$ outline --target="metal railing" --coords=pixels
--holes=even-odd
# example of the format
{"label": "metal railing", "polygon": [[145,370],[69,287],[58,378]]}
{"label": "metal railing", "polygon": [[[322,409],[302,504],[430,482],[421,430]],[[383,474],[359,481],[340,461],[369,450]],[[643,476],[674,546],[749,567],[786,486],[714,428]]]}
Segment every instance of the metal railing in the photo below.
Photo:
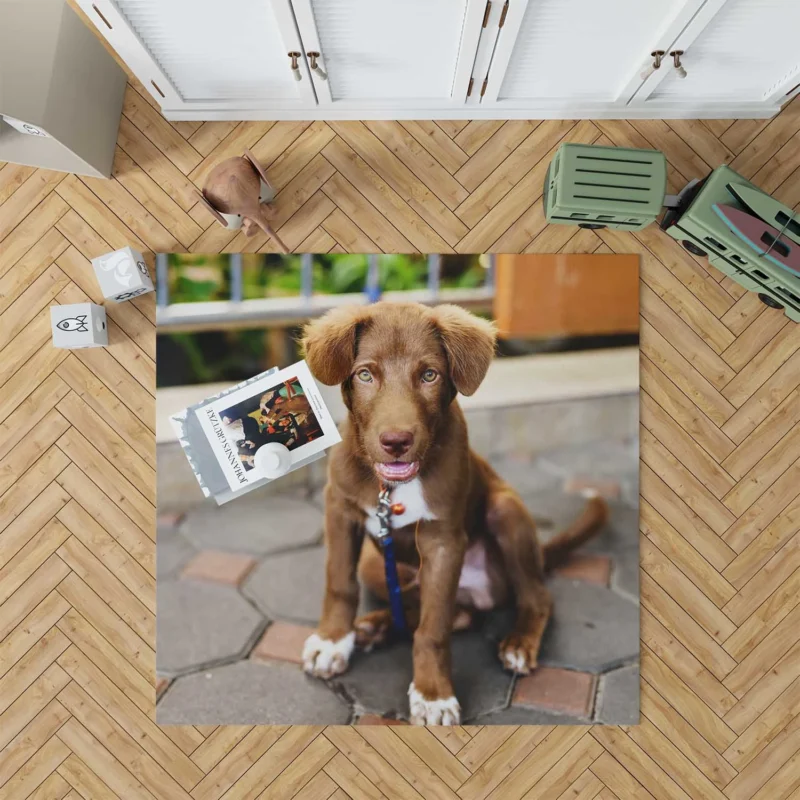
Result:
{"label": "metal railing", "polygon": [[157,323],[159,332],[176,332],[273,326],[284,327],[298,325],[335,307],[376,301],[380,299],[411,301],[432,305],[439,303],[454,303],[476,311],[491,311],[494,294],[494,256],[489,254],[484,285],[478,288],[450,289],[441,287],[441,256],[433,253],[427,257],[428,276],[426,289],[382,292],[379,283],[380,254],[369,255],[364,291],[360,293],[332,294],[314,294],[313,289],[313,254],[301,254],[301,290],[298,296],[243,300],[243,267],[241,254],[229,254],[230,280],[230,295],[229,300],[170,303],[169,291],[168,258],[167,254],[156,254]]}

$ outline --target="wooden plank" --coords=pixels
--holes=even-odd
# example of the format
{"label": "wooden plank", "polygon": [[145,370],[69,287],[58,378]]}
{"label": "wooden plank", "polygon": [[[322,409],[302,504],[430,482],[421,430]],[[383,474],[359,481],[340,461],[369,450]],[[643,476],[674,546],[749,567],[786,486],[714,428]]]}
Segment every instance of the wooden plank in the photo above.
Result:
{"label": "wooden plank", "polygon": [[135,522],[142,531],[146,531],[153,525],[154,509],[150,502],[106,459],[74,428],[70,428],[58,441],[59,448],[124,512]]}
{"label": "wooden plank", "polygon": [[658,397],[658,404],[675,424],[679,425],[691,438],[694,443],[703,447],[715,461],[720,462],[735,449],[735,443],[682,391],[646,356],[642,356],[640,362],[640,375],[641,389],[652,397]]}
{"label": "wooden plank", "polygon": [[[148,637],[149,644],[144,640],[113,611],[107,602],[75,573],[71,572],[66,578],[61,574],[62,581],[58,586],[58,592],[96,628],[104,638],[130,662],[138,672],[150,680],[155,671],[155,655],[151,645],[151,637]],[[59,563],[64,564],[59,558]]]}
{"label": "wooden plank", "polygon": [[123,113],[144,135],[187,176],[202,160],[201,156],[143,97],[138,91],[129,84],[126,91],[123,106]]}
{"label": "wooden plank", "polygon": [[[323,186],[323,190],[335,202],[342,214],[332,214],[326,221],[336,233],[331,233],[340,245],[353,252],[390,252],[398,250],[408,252],[414,252],[414,246],[386,219],[373,207],[368,204],[353,184],[337,173]],[[357,210],[359,225],[352,222]],[[341,242],[336,235],[343,237]],[[361,245],[367,245],[363,250]]]}
{"label": "wooden plank", "polygon": [[[325,147],[322,155],[343,175],[389,220],[422,252],[451,252],[452,246],[467,231],[440,201],[434,199],[428,190],[423,188],[421,197],[417,199],[412,188],[414,181],[385,180],[375,172],[368,162],[338,137]],[[358,136],[350,135],[348,140],[360,147],[369,144],[368,155],[373,164],[376,158],[375,149],[383,157],[383,145],[375,144],[368,140],[376,138],[367,132]],[[436,230],[446,224],[441,236]]]}
{"label": "wooden plank", "polygon": [[[642,712],[650,725],[658,729],[666,740],[682,753],[690,763],[697,766],[700,770],[699,781],[703,784],[703,778],[708,779],[718,789],[724,788],[736,774],[736,769],[709,744],[696,730],[667,703],[649,683],[643,682],[641,694]],[[694,776],[684,760],[673,755],[673,760],[680,764],[673,774],[680,770],[688,774],[692,783]],[[653,752],[653,747],[648,747],[638,736],[639,731],[634,726],[628,734],[648,752]],[[656,750],[661,750],[664,739],[659,739],[659,744]],[[653,742],[652,733],[648,730],[648,739]],[[682,787],[689,792],[687,785]]]}
{"label": "wooden plank", "polygon": [[14,264],[35,246],[40,239],[45,236],[50,229],[69,209],[67,203],[55,193],[51,193],[6,237],[0,250],[0,275],[5,275]]}
{"label": "wooden plank", "polygon": [[736,738],[736,734],[705,704],[697,701],[697,696],[647,647],[643,646],[641,653],[642,667],[642,674],[645,680],[658,690],[661,695],[719,752],[727,748]]}
{"label": "wooden plank", "polygon": [[75,176],[69,176],[63,180],[56,190],[60,197],[91,227],[114,249],[120,249],[128,244],[141,252],[149,249],[144,242],[118,217],[114,214],[107,214],[102,200],[90,190],[88,186]]}
{"label": "wooden plank", "polygon": [[191,210],[198,200],[197,187],[145,136],[139,130],[127,117],[122,116],[116,145],[124,152],[159,186],[185,211]]}
{"label": "wooden plank", "polygon": [[62,711],[54,697],[69,681],[69,676],[56,664],[52,664],[22,692],[22,693],[0,716],[0,721],[3,725],[0,729],[0,747],[2,747],[2,770],[12,766],[16,751],[27,749],[26,738],[35,730],[47,730],[53,718],[62,716]]}
{"label": "wooden plank", "polygon": [[439,125],[432,121],[400,121],[401,125],[446,169],[453,175],[470,157],[447,135]]}
{"label": "wooden plank", "polygon": [[68,278],[58,266],[52,264],[34,280],[27,287],[8,307],[0,319],[0,347],[4,347],[36,316],[39,311],[50,303],[68,283]]}
{"label": "wooden plank", "polygon": [[[451,210],[465,200],[469,192],[417,142],[403,127],[398,121],[367,121],[365,125],[407,168]],[[386,169],[385,158],[377,162],[382,170]],[[412,188],[415,183],[407,178],[405,182]]]}
{"label": "wooden plank", "polygon": [[540,123],[536,121],[516,120],[509,120],[502,125],[479,149],[472,154],[470,159],[456,172],[454,177],[472,193],[485,180],[508,158],[514,155],[515,151]]}
{"label": "wooden plank", "polygon": [[36,170],[0,207],[0,242],[7,238],[17,225],[41,203],[64,178],[63,173],[45,170]]}
{"label": "wooden plank", "polygon": [[693,583],[701,591],[717,606],[721,607],[736,594],[735,588],[719,573],[645,500],[640,501],[640,529],[668,558],[670,563],[678,567]]}
{"label": "wooden plank", "polygon": [[87,797],[103,797],[112,800],[118,796],[92,771],[86,764],[73,754],[68,757],[58,768],[58,774],[73,788],[75,793],[82,798]]}
{"label": "wooden plank", "polygon": [[[147,211],[163,225],[185,249],[204,231],[168,194],[123,151],[117,147],[112,172],[113,176]],[[157,243],[160,250],[169,241],[160,236]]]}
{"label": "wooden plank", "polygon": [[[141,763],[138,771],[147,787],[162,795],[168,786],[169,795],[186,799],[190,796],[178,788],[189,790],[203,777],[202,771],[145,715],[73,644],[59,659],[59,664],[75,681],[60,693],[59,699],[95,736],[99,735],[117,758],[141,758]],[[86,694],[87,688],[91,690],[98,703]]]}
{"label": "wooden plank", "polygon": [[[334,138],[335,134],[325,122],[315,121],[305,128],[301,134],[284,149],[272,146],[268,152],[268,156],[271,160],[268,168],[268,176],[273,186],[279,190],[285,186],[322,151],[327,144]],[[275,152],[281,153],[276,157]]]}
{"label": "wooden plank", "polygon": [[[532,167],[546,161],[544,168],[540,170],[541,181],[529,180],[531,187],[535,191],[534,200],[541,192],[543,179],[550,157],[554,154],[556,145],[575,127],[574,121],[545,121],[529,134],[519,147],[482,181],[472,192],[469,198],[455,210],[464,223],[472,228],[488,213],[524,178],[529,174]],[[586,136],[596,137],[598,131],[594,126],[584,125],[583,130]]]}
{"label": "wooden plank", "polygon": [[16,626],[0,644],[0,677],[6,674],[17,661],[30,650],[53,625],[69,610],[69,606],[59,594],[53,591],[46,595],[44,599]]}
{"label": "wooden plank", "polygon": [[716,498],[722,498],[734,487],[735,482],[731,475],[702,449],[698,447],[696,441],[678,425],[674,421],[670,415],[655,401],[649,393],[643,392],[641,396],[641,420],[644,427],[661,442],[667,443],[669,451],[699,479]]}
{"label": "wooden plank", "polygon": [[7,273],[0,281],[0,314],[8,308],[11,304],[63,251],[68,243],[57,230],[50,228],[24,256],[17,261],[15,269]]}
{"label": "wooden plank", "polygon": [[[204,779],[190,792],[195,800],[218,800],[243,776],[248,769],[259,761],[287,730],[287,726],[254,727],[220,760],[207,770]],[[203,762],[197,765],[206,770]]]}

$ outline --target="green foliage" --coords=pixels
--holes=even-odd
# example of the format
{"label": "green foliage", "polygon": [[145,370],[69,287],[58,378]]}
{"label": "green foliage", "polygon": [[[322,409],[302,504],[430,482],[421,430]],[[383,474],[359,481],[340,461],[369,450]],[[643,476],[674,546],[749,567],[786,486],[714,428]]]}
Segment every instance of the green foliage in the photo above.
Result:
{"label": "green foliage", "polygon": [[[268,367],[267,342],[273,342],[272,352],[290,352],[289,331],[279,328],[267,330],[247,330],[169,334],[169,347],[160,348],[165,358],[174,364],[159,364],[159,385],[239,380]],[[178,303],[229,300],[231,290],[230,256],[224,255],[173,254],[169,256],[169,303]],[[298,255],[242,254],[242,282],[243,300],[299,296],[302,292],[302,257]],[[317,294],[339,294],[364,292],[370,259],[364,254],[320,254],[312,256],[313,292]],[[379,283],[382,291],[406,291],[426,288],[428,277],[427,256],[415,254],[386,254],[378,256]],[[446,255],[441,257],[440,284],[442,288],[476,288],[484,284],[486,273],[479,256]]]}

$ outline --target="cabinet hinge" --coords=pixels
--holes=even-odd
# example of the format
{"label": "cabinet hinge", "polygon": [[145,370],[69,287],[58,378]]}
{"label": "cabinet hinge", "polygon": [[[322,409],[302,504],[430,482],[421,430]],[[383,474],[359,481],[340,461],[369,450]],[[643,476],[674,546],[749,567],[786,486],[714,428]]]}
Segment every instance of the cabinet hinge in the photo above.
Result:
{"label": "cabinet hinge", "polygon": [[466,95],[468,97],[470,96],[473,88],[474,82],[474,78],[471,77],[469,81],[468,88]]}
{"label": "cabinet hinge", "polygon": [[488,21],[491,9],[491,0],[487,0],[485,11],[482,23],[482,28],[486,28]]}
{"label": "cabinet hinge", "polygon": [[501,28],[503,27],[505,22],[509,6],[509,0],[506,0],[502,10],[500,19],[498,27]]}
{"label": "cabinet hinge", "polygon": [[483,97],[487,88],[488,82],[488,72],[487,75],[484,80],[481,89],[480,93],[480,97]]}

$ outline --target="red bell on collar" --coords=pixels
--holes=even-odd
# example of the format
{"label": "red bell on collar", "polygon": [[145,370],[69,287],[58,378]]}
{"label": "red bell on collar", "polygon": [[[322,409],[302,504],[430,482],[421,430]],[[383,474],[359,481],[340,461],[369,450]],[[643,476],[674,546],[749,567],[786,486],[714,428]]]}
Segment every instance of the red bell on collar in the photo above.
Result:
{"label": "red bell on collar", "polygon": [[401,515],[405,512],[405,507],[403,503],[395,503],[390,506],[391,513],[398,516]]}

